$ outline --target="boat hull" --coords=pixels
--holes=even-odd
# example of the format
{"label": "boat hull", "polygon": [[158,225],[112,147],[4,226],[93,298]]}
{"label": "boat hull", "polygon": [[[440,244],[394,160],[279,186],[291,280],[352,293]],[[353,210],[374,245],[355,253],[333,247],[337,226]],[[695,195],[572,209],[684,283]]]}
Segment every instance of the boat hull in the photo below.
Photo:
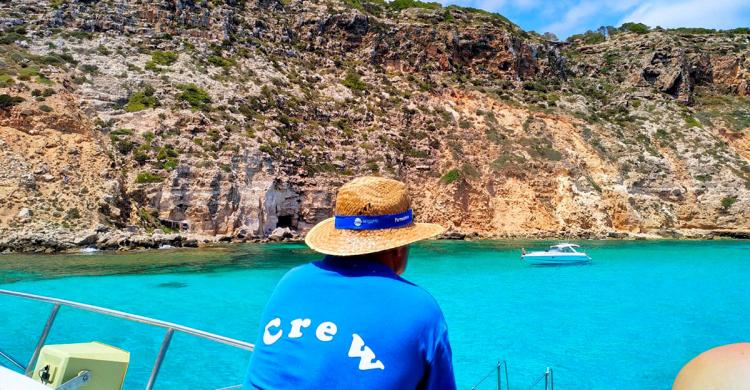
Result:
{"label": "boat hull", "polygon": [[532,265],[556,265],[579,264],[588,263],[591,261],[590,257],[583,253],[567,254],[562,253],[552,254],[538,254],[530,253],[532,254],[523,255],[522,260],[526,263]]}

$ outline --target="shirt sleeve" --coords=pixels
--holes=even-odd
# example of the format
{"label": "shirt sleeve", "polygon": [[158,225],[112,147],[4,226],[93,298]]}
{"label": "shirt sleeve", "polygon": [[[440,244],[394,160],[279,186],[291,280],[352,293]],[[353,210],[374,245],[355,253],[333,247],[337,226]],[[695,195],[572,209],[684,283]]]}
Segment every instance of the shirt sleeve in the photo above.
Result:
{"label": "shirt sleeve", "polygon": [[419,389],[430,390],[455,390],[456,386],[452,362],[452,354],[451,347],[449,342],[447,329],[443,322],[441,331],[435,343],[431,358],[428,362],[428,366],[423,379],[420,384]]}

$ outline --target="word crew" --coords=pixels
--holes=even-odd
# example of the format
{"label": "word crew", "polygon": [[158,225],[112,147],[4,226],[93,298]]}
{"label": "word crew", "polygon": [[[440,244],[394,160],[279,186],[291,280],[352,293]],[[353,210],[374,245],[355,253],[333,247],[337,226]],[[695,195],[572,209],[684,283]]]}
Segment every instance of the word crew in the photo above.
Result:
{"label": "word crew", "polygon": [[[352,341],[347,355],[352,358],[360,358],[358,370],[385,369],[384,365],[380,360],[376,360],[376,356],[372,349],[367,346],[362,338],[358,334],[352,333]],[[284,331],[281,326],[282,322],[281,318],[274,318],[268,322],[264,329],[263,338],[263,343],[267,345],[272,345],[284,336]],[[336,323],[325,321],[319,324],[315,329],[314,333],[316,338],[321,342],[327,342],[332,341],[338,330]],[[304,319],[298,318],[289,322],[290,327],[286,337],[292,339],[305,337],[304,329],[310,327],[312,323],[311,319],[307,318]]]}

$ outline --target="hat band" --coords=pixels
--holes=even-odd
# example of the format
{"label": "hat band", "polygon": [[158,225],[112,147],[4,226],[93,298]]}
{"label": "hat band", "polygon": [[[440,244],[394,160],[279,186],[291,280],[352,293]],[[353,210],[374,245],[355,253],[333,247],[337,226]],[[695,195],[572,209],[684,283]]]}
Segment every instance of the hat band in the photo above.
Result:
{"label": "hat band", "polygon": [[412,209],[409,209],[404,212],[396,214],[371,216],[359,215],[350,216],[336,215],[334,219],[336,229],[351,230],[373,230],[399,228],[410,225],[413,221],[413,216]]}

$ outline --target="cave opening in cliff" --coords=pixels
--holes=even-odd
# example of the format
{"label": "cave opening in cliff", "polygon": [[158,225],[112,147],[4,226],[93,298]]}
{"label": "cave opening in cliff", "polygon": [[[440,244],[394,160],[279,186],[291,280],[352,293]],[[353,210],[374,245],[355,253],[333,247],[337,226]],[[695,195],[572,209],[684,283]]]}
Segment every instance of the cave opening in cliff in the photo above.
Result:
{"label": "cave opening in cliff", "polygon": [[278,215],[278,220],[276,226],[278,228],[283,228],[287,227],[289,228],[293,228],[292,223],[292,216],[290,215],[280,215],[279,217]]}

